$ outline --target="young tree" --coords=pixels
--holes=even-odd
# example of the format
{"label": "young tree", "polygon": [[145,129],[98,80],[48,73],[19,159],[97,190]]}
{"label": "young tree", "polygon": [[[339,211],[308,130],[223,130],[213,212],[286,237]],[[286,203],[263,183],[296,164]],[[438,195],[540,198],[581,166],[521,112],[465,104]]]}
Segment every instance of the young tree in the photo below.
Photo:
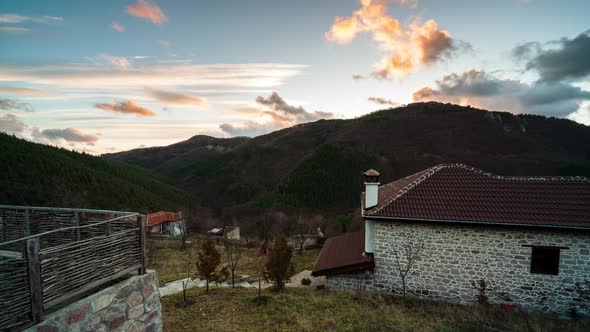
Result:
{"label": "young tree", "polygon": [[224,243],[226,253],[228,261],[228,267],[231,273],[232,288],[235,287],[235,270],[237,267],[244,252],[243,248],[240,248],[238,243],[227,239]]}
{"label": "young tree", "polygon": [[190,281],[190,277],[192,276],[192,271],[193,261],[191,253],[191,251],[190,250],[187,256],[184,260],[186,264],[185,269],[186,267],[185,273],[186,271],[186,279],[182,279],[183,298],[183,302],[184,306],[187,306],[187,300],[186,293],[188,285]]}
{"label": "young tree", "polygon": [[209,282],[216,279],[216,270],[220,263],[220,254],[215,247],[215,243],[211,237],[212,236],[208,236],[206,241],[203,242],[201,250],[198,254],[198,260],[196,264],[198,274],[206,280],[206,287],[207,293],[209,290]]}
{"label": "young tree", "polygon": [[291,250],[287,244],[286,239],[282,236],[276,237],[268,255],[266,263],[266,272],[270,280],[273,281],[277,289],[284,289],[285,281],[288,280],[289,275],[292,270],[291,260],[292,256]]}
{"label": "young tree", "polygon": [[396,251],[394,253],[396,261],[396,267],[402,282],[403,301],[405,305],[406,295],[406,280],[407,276],[412,269],[415,263],[422,255],[425,249],[424,242],[419,242],[417,243],[406,243],[403,248],[403,253]]}

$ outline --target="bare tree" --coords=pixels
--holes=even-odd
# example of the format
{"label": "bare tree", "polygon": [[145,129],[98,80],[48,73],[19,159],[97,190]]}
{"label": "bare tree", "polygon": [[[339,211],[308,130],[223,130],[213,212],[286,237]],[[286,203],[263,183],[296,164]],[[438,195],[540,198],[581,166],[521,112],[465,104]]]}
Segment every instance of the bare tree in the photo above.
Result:
{"label": "bare tree", "polygon": [[403,253],[398,252],[397,250],[394,252],[396,261],[396,267],[399,273],[399,275],[402,281],[402,289],[404,305],[405,305],[406,295],[406,279],[408,275],[411,271],[414,266],[416,261],[422,256],[425,249],[425,246],[423,242],[418,242],[416,243],[406,243],[403,247]]}
{"label": "bare tree", "polygon": [[186,244],[189,233],[189,228],[188,230],[186,219],[184,219],[184,215],[181,211],[179,214],[181,219],[177,221],[178,228],[179,228],[181,244],[181,249],[182,251],[186,250],[187,246]]}
{"label": "bare tree", "polygon": [[235,270],[237,267],[244,252],[244,250],[239,247],[239,243],[227,239],[224,243],[226,253],[229,267],[231,273],[232,287],[235,287]]}
{"label": "bare tree", "polygon": [[183,300],[183,303],[185,307],[186,307],[188,303],[187,300],[186,293],[188,285],[191,279],[192,273],[193,261],[192,256],[190,250],[187,256],[184,260],[186,264],[185,269],[186,267],[185,273],[186,271],[186,279],[182,279]]}

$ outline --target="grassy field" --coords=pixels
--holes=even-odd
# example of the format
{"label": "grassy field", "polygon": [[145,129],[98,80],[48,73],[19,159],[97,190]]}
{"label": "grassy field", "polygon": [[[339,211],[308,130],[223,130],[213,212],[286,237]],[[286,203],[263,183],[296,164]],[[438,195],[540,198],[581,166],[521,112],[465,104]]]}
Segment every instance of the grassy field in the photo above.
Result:
{"label": "grassy field", "polygon": [[[158,273],[160,285],[175,280],[186,278],[187,257],[192,257],[192,270],[196,272],[195,263],[200,247],[200,241],[204,238],[200,237],[194,236],[189,239],[191,242],[191,247],[183,252],[179,250],[180,244],[180,240],[176,239],[152,239],[148,238],[147,246],[148,252],[148,268],[156,270]],[[254,280],[256,276],[256,248],[246,249],[242,259],[236,269],[236,277],[243,275],[249,275]],[[319,254],[320,249],[311,249],[305,251],[302,256],[294,252],[292,261],[295,273],[305,270],[310,270],[312,269]],[[226,263],[227,259],[223,245],[221,244],[216,247],[221,253],[222,264]]]}
{"label": "grassy field", "polygon": [[317,290],[288,288],[281,292],[262,290],[267,304],[256,306],[256,289],[230,288],[213,288],[208,294],[202,289],[195,288],[188,291],[188,298],[193,304],[183,308],[181,294],[162,298],[164,325],[164,331],[322,331],[326,330],[341,331],[531,331],[590,331],[590,320],[580,321],[559,320],[553,317],[501,311],[468,306],[410,299],[404,308],[399,297],[364,294],[362,299],[358,300],[350,292],[331,292],[324,290]]}

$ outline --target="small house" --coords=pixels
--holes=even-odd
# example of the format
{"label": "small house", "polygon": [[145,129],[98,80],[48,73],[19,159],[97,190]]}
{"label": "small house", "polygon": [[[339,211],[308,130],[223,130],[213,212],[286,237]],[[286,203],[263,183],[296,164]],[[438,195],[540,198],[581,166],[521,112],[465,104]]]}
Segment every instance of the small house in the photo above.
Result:
{"label": "small house", "polygon": [[[590,278],[590,179],[583,177],[542,176],[501,176],[461,164],[441,164],[389,183],[381,185],[379,172],[371,170],[364,173],[365,192],[361,194],[361,208],[364,225],[361,231],[342,235],[328,239],[313,270],[313,276],[325,275],[327,289],[356,289],[360,286],[369,291],[383,293],[401,293],[405,287],[408,294],[418,297],[461,303],[476,303],[485,283],[485,294],[489,302],[523,307],[528,310],[548,312],[564,315],[573,312],[589,314],[583,307],[584,300],[577,291],[577,286]],[[411,257],[413,264],[403,283],[399,269],[407,266]]]}
{"label": "small house", "polygon": [[169,212],[161,211],[153,213],[147,215],[147,235],[161,235],[178,236],[182,235],[184,228],[184,219],[181,212]]}
{"label": "small house", "polygon": [[236,226],[226,226],[224,227],[220,227],[214,228],[208,231],[208,234],[212,236],[213,238],[230,240],[235,241],[239,241],[240,239],[240,228]]}

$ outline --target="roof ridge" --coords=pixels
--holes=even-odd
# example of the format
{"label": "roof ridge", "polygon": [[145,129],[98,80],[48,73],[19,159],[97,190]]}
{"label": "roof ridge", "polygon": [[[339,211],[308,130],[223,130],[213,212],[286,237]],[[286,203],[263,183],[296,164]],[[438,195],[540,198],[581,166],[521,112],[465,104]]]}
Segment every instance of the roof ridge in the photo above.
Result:
{"label": "roof ridge", "polygon": [[[421,176],[416,179],[399,190],[397,194],[387,201],[382,204],[377,208],[373,210],[368,211],[367,215],[372,215],[377,213],[384,209],[387,206],[401,197],[410,190],[417,186],[419,184],[426,180],[441,169],[450,166],[445,164],[439,164],[423,171],[410,175],[404,178],[409,177],[418,173],[425,172]],[[392,183],[388,183],[388,185]]]}
{"label": "roof ridge", "polygon": [[441,164],[437,166],[445,165],[445,167],[456,167],[461,168],[486,176],[501,180],[528,181],[573,181],[590,182],[589,178],[582,176],[505,176],[496,174],[464,164],[460,163],[453,164]]}

